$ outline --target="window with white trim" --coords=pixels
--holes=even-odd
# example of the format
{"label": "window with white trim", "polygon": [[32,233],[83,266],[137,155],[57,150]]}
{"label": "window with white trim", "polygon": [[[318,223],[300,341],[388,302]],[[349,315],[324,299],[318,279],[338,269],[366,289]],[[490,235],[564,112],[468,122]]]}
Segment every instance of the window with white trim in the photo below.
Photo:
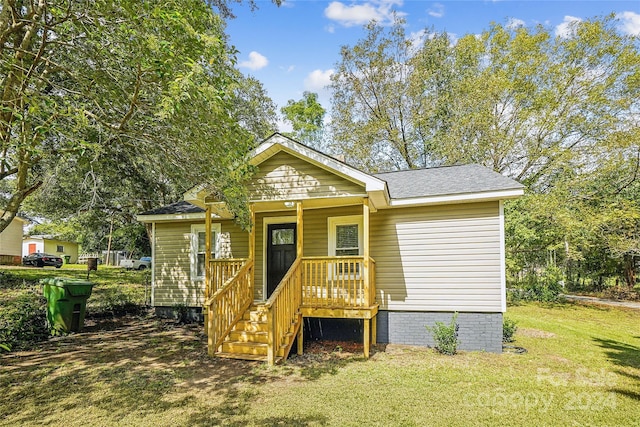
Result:
{"label": "window with white trim", "polygon": [[[363,215],[353,215],[351,216],[329,217],[328,221],[329,231],[329,256],[360,256],[363,252]],[[359,261],[346,260],[333,263],[329,274],[333,277],[340,277],[346,274],[352,278],[358,278],[361,269]]]}
{"label": "window with white trim", "polygon": [[357,256],[363,253],[363,215],[350,215],[352,216],[329,217],[329,256]]}
{"label": "window with white trim", "polygon": [[[205,224],[195,224],[191,226],[191,280],[203,280],[205,275],[206,234]],[[219,250],[218,245],[218,237],[221,231],[220,224],[212,224],[211,237],[211,258],[217,258]]]}

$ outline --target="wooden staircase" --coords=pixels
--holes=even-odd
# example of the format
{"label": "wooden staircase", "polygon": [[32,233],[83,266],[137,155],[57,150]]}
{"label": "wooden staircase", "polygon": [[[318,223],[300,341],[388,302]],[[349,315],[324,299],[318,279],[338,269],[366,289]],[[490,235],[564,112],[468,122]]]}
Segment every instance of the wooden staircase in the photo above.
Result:
{"label": "wooden staircase", "polygon": [[[269,326],[267,320],[267,313],[259,306],[254,304],[247,309],[240,320],[235,324],[218,349],[215,355],[219,357],[247,360],[268,361]],[[282,340],[276,347],[276,363],[282,361],[288,353],[296,336],[297,332],[302,325],[302,316],[300,315],[297,322],[292,325],[291,332],[287,333]]]}

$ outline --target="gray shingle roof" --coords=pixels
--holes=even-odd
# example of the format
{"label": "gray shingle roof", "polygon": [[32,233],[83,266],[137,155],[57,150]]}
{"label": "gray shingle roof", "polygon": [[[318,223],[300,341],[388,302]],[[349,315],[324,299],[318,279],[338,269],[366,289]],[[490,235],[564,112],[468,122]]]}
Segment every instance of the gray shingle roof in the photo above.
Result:
{"label": "gray shingle roof", "polygon": [[[523,185],[512,179],[508,178],[485,167],[475,164],[470,165],[441,167],[381,173],[372,175],[387,182],[390,198],[399,199],[462,194],[518,189],[522,189]],[[205,210],[185,201],[180,201],[175,203],[145,212],[140,215],[151,215],[201,213]]]}
{"label": "gray shingle roof", "polygon": [[523,188],[523,185],[512,179],[506,177],[483,166],[475,164],[468,165],[441,167],[411,170],[374,174],[374,176],[387,182],[390,198],[397,199],[436,196],[519,189]]}
{"label": "gray shingle roof", "polygon": [[184,201],[179,201],[166,206],[147,211],[140,215],[153,215],[174,214],[197,213],[205,212],[205,210],[188,202]]}

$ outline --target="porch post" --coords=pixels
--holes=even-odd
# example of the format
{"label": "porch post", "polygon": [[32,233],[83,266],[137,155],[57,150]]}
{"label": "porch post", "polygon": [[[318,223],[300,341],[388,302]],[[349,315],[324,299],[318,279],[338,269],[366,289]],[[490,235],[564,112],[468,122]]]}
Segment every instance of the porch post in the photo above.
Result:
{"label": "porch post", "polygon": [[[204,298],[206,304],[211,295],[211,283],[212,279],[210,271],[211,235],[211,207],[207,204],[205,212],[205,261],[204,265],[205,271],[205,285]],[[203,308],[203,312],[205,332],[208,336],[208,351],[211,356],[215,353],[215,349],[213,349],[213,339],[212,332],[213,328],[212,321],[213,323],[211,307],[206,305]],[[196,269],[197,267],[197,259],[196,261]]]}
{"label": "porch post", "polygon": [[[363,267],[364,291],[365,305],[370,308],[373,303],[370,299],[371,292],[370,287],[372,284],[370,282],[370,263],[369,259],[370,255],[369,246],[370,223],[369,212],[369,202],[368,198],[363,198]],[[371,340],[371,319],[364,319],[364,335],[363,339],[364,349],[364,356],[369,359]],[[375,322],[373,328],[375,331]]]}
{"label": "porch post", "polygon": [[249,206],[250,214],[250,220],[249,245],[249,253],[248,255],[250,260],[254,260],[255,254],[255,230],[256,226],[255,221],[255,206],[252,202]]}
{"label": "porch post", "polygon": [[297,236],[296,247],[296,257],[300,259],[303,255],[303,206],[301,201],[296,203],[297,209],[296,232]]}
{"label": "porch post", "polygon": [[[296,211],[297,215],[296,222],[296,233],[297,237],[296,244],[296,258],[300,259],[303,255],[303,246],[304,242],[303,235],[303,206],[301,201],[297,202]],[[303,333],[304,327],[302,314],[298,315],[299,322],[301,322],[297,336],[297,355],[303,355]],[[298,268],[298,280],[301,280],[301,272],[302,264]],[[300,292],[299,299],[299,305],[302,301],[302,292]],[[298,306],[298,311],[301,306]],[[302,289],[300,284],[300,290]]]}
{"label": "porch post", "polygon": [[370,328],[371,320],[366,318],[363,320],[364,326],[364,354],[365,358],[369,358],[370,354],[370,341],[371,333]]}
{"label": "porch post", "polygon": [[205,274],[205,301],[211,296],[211,280],[210,269],[209,262],[210,264],[211,244],[211,207],[207,204],[205,215],[205,258],[204,262]]}
{"label": "porch post", "polygon": [[371,284],[369,271],[370,267],[370,263],[369,259],[370,255],[369,244],[370,224],[368,198],[363,198],[363,268],[364,290],[365,306],[370,307],[373,303],[370,299],[371,292],[370,289]]}
{"label": "porch post", "polygon": [[256,228],[255,219],[255,206],[252,202],[249,206],[250,214],[250,219],[249,244],[249,252],[248,254],[249,258],[249,262],[253,263],[253,265],[250,276],[249,280],[250,294],[254,294],[255,280],[254,276],[255,272],[255,232]]}

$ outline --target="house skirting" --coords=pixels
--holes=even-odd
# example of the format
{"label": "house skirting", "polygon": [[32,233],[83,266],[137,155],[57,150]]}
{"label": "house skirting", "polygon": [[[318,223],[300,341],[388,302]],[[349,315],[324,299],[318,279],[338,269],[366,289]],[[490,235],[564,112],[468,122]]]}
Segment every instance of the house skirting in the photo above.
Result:
{"label": "house skirting", "polygon": [[[385,343],[429,346],[433,347],[435,343],[430,332],[426,328],[426,326],[434,326],[437,321],[449,324],[453,316],[452,312],[436,312],[392,311],[379,310],[377,317],[377,343]],[[499,353],[502,351],[503,313],[458,313],[457,322],[459,326],[458,335],[459,344],[458,349],[468,351],[483,351]]]}
{"label": "house skirting", "polygon": [[184,321],[197,322],[204,322],[204,315],[201,307],[190,307],[178,305],[172,307],[162,306],[154,306],[155,315],[160,318],[177,319]]}
{"label": "house skirting", "polygon": [[[383,343],[428,346],[432,347],[436,344],[426,326],[434,326],[437,321],[449,324],[453,315],[451,312],[437,312],[393,311],[379,310],[377,316],[377,343]],[[484,351],[498,353],[502,352],[502,337],[503,313],[468,313],[458,313],[457,322],[459,326],[458,334],[459,344],[458,349],[466,351]],[[362,342],[363,326],[363,319],[317,318],[305,317],[303,323],[305,340],[341,340]],[[201,307],[185,307],[181,306],[169,307],[155,306],[155,312],[158,317],[171,318],[179,318],[184,315],[183,320],[202,322],[204,318]]]}

